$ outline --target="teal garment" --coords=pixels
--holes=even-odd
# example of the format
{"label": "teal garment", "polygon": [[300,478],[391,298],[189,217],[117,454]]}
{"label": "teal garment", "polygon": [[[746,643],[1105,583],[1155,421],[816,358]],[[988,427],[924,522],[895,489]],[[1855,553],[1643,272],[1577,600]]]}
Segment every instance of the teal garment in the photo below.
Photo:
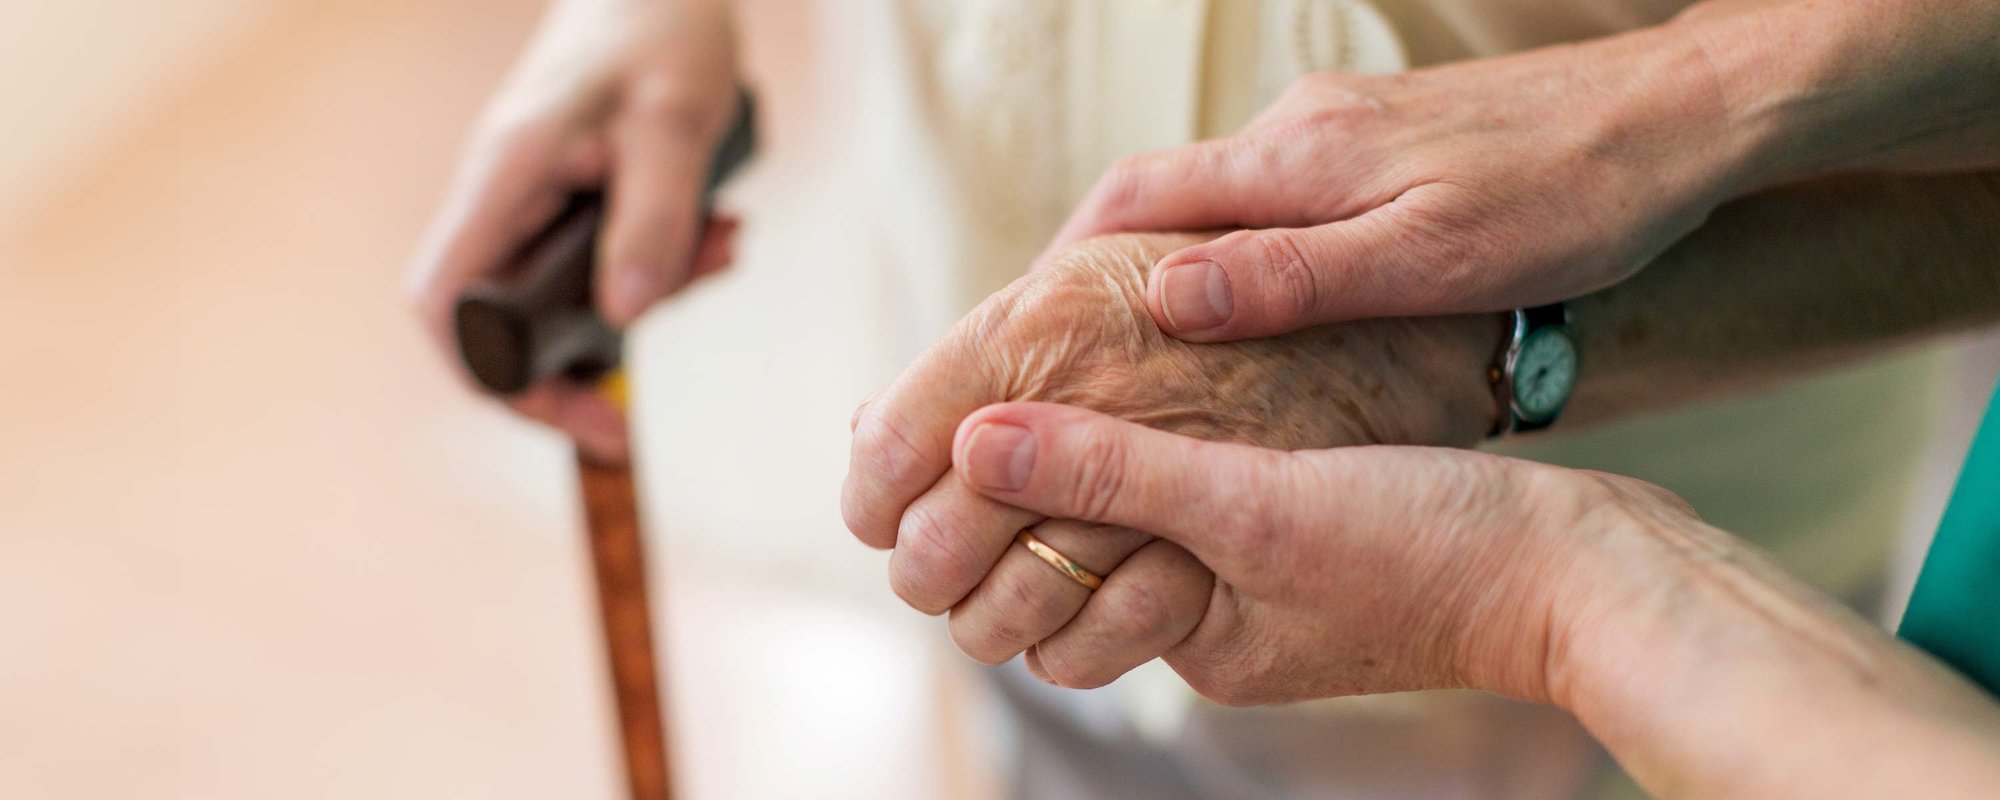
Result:
{"label": "teal garment", "polygon": [[1936,656],[1993,693],[2000,694],[2000,392],[1997,388],[1968,456],[1916,584],[1897,635]]}

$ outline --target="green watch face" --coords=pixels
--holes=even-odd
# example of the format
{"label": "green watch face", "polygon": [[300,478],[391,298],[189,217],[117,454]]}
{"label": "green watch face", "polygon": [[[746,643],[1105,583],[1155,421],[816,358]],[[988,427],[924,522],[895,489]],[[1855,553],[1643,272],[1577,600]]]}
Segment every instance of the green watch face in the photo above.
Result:
{"label": "green watch face", "polygon": [[1533,422],[1548,421],[1558,414],[1573,392],[1578,374],[1578,352],[1566,328],[1557,326],[1538,329],[1529,334],[1522,342],[1515,362],[1512,391],[1517,413],[1525,420]]}

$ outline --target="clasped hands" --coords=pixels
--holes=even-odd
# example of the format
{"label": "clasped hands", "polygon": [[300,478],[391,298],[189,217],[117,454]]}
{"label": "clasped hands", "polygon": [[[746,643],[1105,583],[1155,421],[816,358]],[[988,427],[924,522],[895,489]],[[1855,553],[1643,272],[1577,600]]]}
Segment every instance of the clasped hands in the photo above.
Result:
{"label": "clasped hands", "polygon": [[[996,664],[1020,654],[1037,677],[1065,687],[1097,687],[1158,656],[1203,694],[1228,703],[1260,703],[1399,689],[1477,687],[1546,701],[1571,620],[1607,618],[1600,605],[1674,586],[1686,576],[1644,574],[1674,557],[1605,566],[1610,553],[1710,538],[1709,530],[1670,493],[1635,481],[1461,452],[1489,431],[1499,412],[1487,375],[1503,343],[1500,311],[1581,296],[1626,280],[1703,222],[1719,203],[1788,175],[1758,126],[1746,124],[1696,27],[1671,25],[1591,42],[1389,76],[1308,75],[1237,135],[1121,161],[1088,194],[1031,274],[987,301],[858,412],[842,513],[866,544],[891,549],[891,587],[915,609],[949,616],[952,639],[975,660]],[[1013,542],[1022,529],[1104,581],[1094,592]],[[1145,232],[1235,229],[1220,237]]]}
{"label": "clasped hands", "polygon": [[[1163,255],[1203,237],[1153,234],[1091,239],[989,299],[855,414],[851,470],[843,494],[843,514],[854,533],[871,546],[892,548],[890,582],[901,599],[929,614],[948,613],[951,636],[969,656],[992,665],[1022,654],[1035,675],[1063,687],[1098,687],[1159,656],[1205,695],[1229,703],[1263,703],[1345,694],[1467,684],[1472,653],[1521,653],[1520,638],[1548,636],[1549,573],[1573,561],[1551,537],[1522,536],[1527,515],[1549,513],[1543,493],[1571,495],[1565,514],[1596,515],[1611,480],[1451,450],[1336,446],[1395,444],[1469,446],[1485,433],[1496,407],[1484,374],[1502,335],[1495,314],[1361,321],[1227,344],[1190,344],[1163,334],[1144,304],[1148,272]],[[1023,528],[1105,581],[1094,593],[1014,542]],[[1504,665],[1510,675],[1534,676],[1517,691],[1535,695],[1539,666]]]}
{"label": "clasped hands", "polygon": [[[842,511],[851,530],[872,547],[892,548],[890,584],[915,609],[949,616],[952,639],[975,660],[996,664],[1022,653],[1035,675],[1064,687],[1097,687],[1158,656],[1211,698],[1232,702],[1273,702],[1356,692],[1474,685],[1475,653],[1512,653],[1553,629],[1543,594],[1565,591],[1545,575],[1574,559],[1546,539],[1574,536],[1607,493],[1668,509],[1633,511],[1637,517],[1692,516],[1657,490],[1610,492],[1611,479],[1458,452],[1328,448],[1376,445],[1471,446],[1493,425],[1498,409],[1486,374],[1502,344],[1502,325],[1495,311],[1582,294],[1624,279],[1697,224],[1733,185],[1739,149],[1722,147],[1714,86],[1679,66],[1700,62],[1676,31],[1593,43],[1591,56],[1548,51],[1397,76],[1307,76],[1239,135],[1122,162],[1098,183],[1030,275],[988,300],[857,413]],[[1022,529],[1105,582],[1093,592],[1013,542]],[[1624,82],[1679,74],[1641,108]],[[1249,227],[1223,237],[1105,233]],[[1711,161],[1665,158],[1709,133]],[[1699,112],[1674,125],[1657,125],[1660,102]],[[1546,113],[1559,105],[1595,109],[1566,123]],[[1519,634],[1513,645],[1494,649],[1479,642]]]}

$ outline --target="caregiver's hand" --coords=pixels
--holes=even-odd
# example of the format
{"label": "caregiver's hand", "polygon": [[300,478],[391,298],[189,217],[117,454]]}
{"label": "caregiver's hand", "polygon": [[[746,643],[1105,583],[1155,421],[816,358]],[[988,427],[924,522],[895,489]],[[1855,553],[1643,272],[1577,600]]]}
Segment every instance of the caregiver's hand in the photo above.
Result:
{"label": "caregiver's hand", "polygon": [[[1637,480],[1438,448],[1361,447],[1290,453],[1176,436],[1074,407],[1012,402],[975,411],[957,431],[954,463],[972,486],[992,499],[1045,514],[1155,532],[1214,569],[1214,588],[1191,635],[1158,651],[1199,693],[1228,704],[1262,704],[1365,693],[1469,687],[1557,705],[1574,713],[1644,785],[1663,797],[1980,797],[2000,781],[2000,707],[1963,680],[1785,575],[1739,539],[1703,524],[1677,497]],[[1061,649],[1039,647],[1039,673],[1063,686],[1132,656],[1079,636]],[[1105,631],[1151,623],[1115,602],[1101,612]]]}
{"label": "caregiver's hand", "polygon": [[[1186,235],[1132,235],[1089,241],[998,293],[977,308],[856,414],[851,464],[841,504],[848,525],[861,540],[875,547],[894,547],[890,582],[900,597],[927,614],[953,610],[950,629],[960,646],[979,660],[997,664],[1068,624],[1087,596],[1085,590],[1011,542],[1023,527],[1092,571],[1153,580],[1123,580],[1099,593],[1154,608],[1162,623],[1104,634],[1130,637],[1135,652],[1163,645],[1176,621],[1191,627],[1207,594],[1207,574],[1176,548],[1127,531],[1108,535],[1076,523],[1052,522],[980,496],[950,471],[952,435],[964,417],[984,405],[1012,400],[1043,400],[1089,407],[1177,433],[1288,449],[1382,442],[1469,445],[1485,435],[1496,409],[1483,375],[1500,341],[1499,321],[1491,316],[1369,321],[1224,346],[1192,345],[1164,336],[1143,308],[1145,271],[1161,254],[1200,240]],[[1089,678],[1109,682],[1121,669]]]}
{"label": "caregiver's hand", "polygon": [[1738,150],[1697,46],[1686,36],[1662,31],[1388,76],[1316,74],[1304,77],[1238,135],[1126,160],[1105,174],[1056,238],[1054,248],[1108,232],[1253,228],[1179,250],[1162,259],[1148,286],[1147,302],[1162,325],[1184,340],[1208,342],[1269,335],[1329,321],[1511,309],[1580,295],[1627,278],[1700,223],[1714,206],[1729,196]]}
{"label": "caregiver's hand", "polygon": [[[455,297],[474,279],[501,266],[514,250],[551,220],[574,191],[606,187],[609,212],[598,250],[597,303],[605,317],[621,327],[695,276],[724,266],[732,223],[721,219],[704,230],[700,225],[700,197],[712,153],[736,109],[737,84],[732,33],[722,0],[631,2],[627,0],[563,0],[553,6],[532,44],[477,126],[452,189],[414,258],[411,281],[418,309],[433,336],[450,350],[450,314]],[[627,447],[623,417],[609,402],[584,387],[550,380],[509,403],[515,410],[564,430],[598,457],[621,458]]]}
{"label": "caregiver's hand", "polygon": [[1390,76],[1308,75],[1237,136],[1125,161],[1100,181],[1056,240],[1055,247],[1115,231],[1261,228],[1167,255],[1150,284],[1147,301],[1162,325],[1191,342],[1266,335],[1333,320],[1506,309],[1574,297],[1630,276],[1697,225],[1722,201],[1816,176],[1855,171],[1959,172],[2000,167],[2000,5],[1959,0],[1910,0],[1894,3],[1825,3],[1808,0],[1706,0],[1667,24],[1615,37]]}

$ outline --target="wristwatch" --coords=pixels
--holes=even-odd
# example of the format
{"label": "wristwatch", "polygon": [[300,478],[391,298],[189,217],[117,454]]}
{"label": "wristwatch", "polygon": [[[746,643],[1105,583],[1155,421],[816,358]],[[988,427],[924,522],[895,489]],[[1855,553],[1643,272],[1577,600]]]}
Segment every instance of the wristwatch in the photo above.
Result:
{"label": "wristwatch", "polygon": [[1488,374],[1499,407],[1491,437],[1545,429],[1557,419],[1576,387],[1579,371],[1579,354],[1566,307],[1562,303],[1515,310],[1507,318],[1507,330],[1502,347]]}

